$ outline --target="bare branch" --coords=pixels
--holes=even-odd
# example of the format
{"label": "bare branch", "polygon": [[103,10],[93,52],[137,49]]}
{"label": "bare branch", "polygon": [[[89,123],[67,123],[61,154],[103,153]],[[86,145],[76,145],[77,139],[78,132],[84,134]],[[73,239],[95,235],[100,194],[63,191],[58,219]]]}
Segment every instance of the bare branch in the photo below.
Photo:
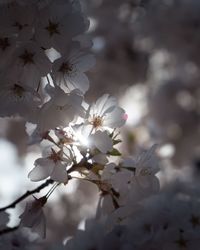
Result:
{"label": "bare branch", "polygon": [[19,227],[20,226],[16,226],[11,228],[9,227],[8,227],[2,230],[0,230],[0,236],[14,231],[18,229]]}
{"label": "bare branch", "polygon": [[0,212],[4,211],[10,208],[15,208],[16,205],[20,202],[25,199],[29,196],[36,193],[40,192],[43,188],[47,187],[49,184],[53,184],[54,182],[54,181],[50,179],[48,180],[47,181],[36,188],[30,191],[28,191],[23,195],[17,199],[9,205],[8,205],[4,207],[0,208]]}

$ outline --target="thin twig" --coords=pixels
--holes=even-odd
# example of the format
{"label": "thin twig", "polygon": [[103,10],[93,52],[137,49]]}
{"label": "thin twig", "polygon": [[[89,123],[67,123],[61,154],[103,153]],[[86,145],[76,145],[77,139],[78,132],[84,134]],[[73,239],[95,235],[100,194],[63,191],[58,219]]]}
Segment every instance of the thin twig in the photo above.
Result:
{"label": "thin twig", "polygon": [[13,227],[8,227],[2,230],[0,230],[0,235],[3,235],[14,231],[18,229],[19,227],[20,226],[17,226]]}
{"label": "thin twig", "polygon": [[23,195],[17,199],[9,205],[8,205],[4,207],[0,208],[0,212],[4,211],[10,208],[15,208],[16,205],[20,202],[25,199],[29,196],[36,193],[40,192],[43,188],[47,187],[49,184],[53,184],[54,182],[54,181],[50,179],[48,180],[47,181],[36,188],[30,191],[28,191]]}

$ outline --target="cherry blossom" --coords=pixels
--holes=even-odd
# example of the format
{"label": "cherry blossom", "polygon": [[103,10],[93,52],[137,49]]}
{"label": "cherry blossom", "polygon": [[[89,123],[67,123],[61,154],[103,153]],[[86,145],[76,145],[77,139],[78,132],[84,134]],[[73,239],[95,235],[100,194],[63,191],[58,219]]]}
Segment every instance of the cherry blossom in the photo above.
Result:
{"label": "cherry blossom", "polygon": [[40,97],[37,92],[28,86],[17,81],[16,82],[9,79],[2,79],[3,83],[1,87],[0,93],[1,99],[0,112],[1,116],[4,116],[19,115],[29,120],[33,120],[36,114],[37,108],[40,103]]}
{"label": "cherry blossom", "polygon": [[45,237],[46,233],[46,221],[45,216],[42,209],[45,204],[47,200],[46,197],[41,197],[40,199],[36,199],[32,202],[27,203],[26,206],[25,210],[20,216],[21,219],[20,226],[24,227],[28,227],[32,229],[33,231],[37,233],[43,238]]}
{"label": "cherry blossom", "polygon": [[89,70],[90,68],[94,66],[94,61],[95,63],[94,57],[86,52],[82,51],[78,43],[73,43],[67,51],[63,54],[61,58],[57,59],[53,64],[52,73],[53,78],[56,83],[57,84],[63,88],[69,90],[67,91],[71,91],[75,89],[79,89],[83,94],[88,90],[89,86],[89,81],[87,77],[84,73],[84,72]]}
{"label": "cherry blossom", "polygon": [[39,131],[40,131],[44,132],[52,128],[53,129],[59,126],[66,126],[75,119],[77,115],[82,113],[83,109],[81,105],[82,103],[83,97],[79,95],[76,90],[70,93],[65,93],[62,89],[57,86],[54,88],[49,85],[45,87],[47,92],[51,97],[51,99],[44,104],[41,108],[38,113],[38,120],[37,122]]}
{"label": "cherry blossom", "polygon": [[[78,35],[86,30],[85,22],[80,12],[76,11],[72,11],[73,7],[69,0],[67,1],[60,0],[58,1],[53,1],[46,7],[42,9],[39,15],[39,19],[38,23],[36,27],[35,35],[36,39],[41,46],[46,49],[50,49],[52,47],[60,52],[66,49],[66,48],[70,43],[72,38]],[[74,23],[72,28],[71,23]]]}
{"label": "cherry blossom", "polygon": [[18,5],[17,3],[13,3],[12,5],[6,5],[1,7],[1,32],[10,37],[15,36],[18,41],[26,41],[30,40],[33,36],[33,27],[36,17],[37,9],[35,5],[25,6]]}
{"label": "cherry blossom", "polygon": [[103,153],[107,153],[109,150],[110,152],[113,146],[112,140],[106,131],[102,132],[103,131],[97,131],[96,133],[91,135],[90,138],[92,140],[92,144]]}
{"label": "cherry blossom", "polygon": [[65,185],[68,181],[67,169],[67,165],[71,162],[63,157],[63,152],[61,151],[56,151],[52,148],[51,147],[50,151],[46,157],[40,158],[37,159],[34,164],[36,166],[31,171],[28,176],[32,181],[39,181],[45,179],[49,177],[53,180],[59,182],[65,183]]}
{"label": "cherry blossom", "polygon": [[[86,74],[94,65],[94,57],[90,51],[92,45],[85,33],[89,27],[89,22],[82,12],[81,2],[77,0],[10,0],[1,0],[0,19],[0,75],[1,81],[0,100],[0,117],[14,117],[21,116],[26,124],[28,139],[34,147],[41,150],[41,155],[34,158],[34,166],[28,175],[29,181],[36,182],[45,180],[38,188],[28,191],[9,205],[0,209],[0,235],[4,235],[0,243],[0,249],[31,249],[32,245],[26,246],[26,240],[22,241],[20,235],[17,242],[13,231],[27,227],[44,238],[46,234],[46,221],[44,211],[44,206],[55,189],[61,186],[68,186],[71,179],[90,183],[99,199],[93,212],[96,216],[91,220],[85,220],[85,230],[77,230],[74,236],[62,243],[49,246],[42,245],[39,249],[100,250],[106,249],[121,250],[157,250],[190,249],[199,250],[200,218],[199,184],[187,183],[161,186],[158,174],[160,170],[160,162],[156,152],[158,147],[156,144],[136,155],[132,151],[128,154],[116,144],[122,141],[118,130],[125,124],[127,117],[125,110],[118,106],[117,99],[108,94],[104,94],[92,104],[87,101],[86,93],[89,89],[89,80]],[[52,187],[46,195],[37,194],[41,197],[28,202],[24,211],[20,216],[20,224],[13,227],[8,227],[9,217],[6,211],[13,208],[32,194],[39,193],[43,188],[53,183]],[[148,139],[143,143],[134,141],[134,148],[152,144],[152,140]],[[82,195],[77,199],[74,195],[77,204],[84,199]],[[63,219],[57,209],[58,220]],[[137,135],[137,128],[130,127]],[[171,1],[165,1],[168,6]],[[11,235],[5,236],[5,232]]]}
{"label": "cherry blossom", "polygon": [[117,106],[117,101],[114,97],[110,97],[108,96],[110,95],[106,94],[99,98],[94,104],[90,105],[87,111],[85,119],[87,120],[88,128],[88,130],[92,131],[93,130],[104,130],[108,128],[114,129],[120,127],[124,125],[126,120],[125,111],[121,108]]}
{"label": "cherry blossom", "polygon": [[47,57],[42,49],[34,42],[29,42],[27,43],[22,43],[15,51],[15,52],[12,57],[12,63],[11,63],[7,73],[8,74],[14,79],[18,79],[24,84],[28,85],[36,90],[37,90],[38,87],[42,76],[46,76],[51,69],[51,63]]}
{"label": "cherry blossom", "polygon": [[159,181],[157,177],[155,175],[159,170],[158,160],[155,153],[155,149],[157,148],[157,145],[153,145],[150,149],[141,153],[136,160],[137,161],[131,160],[126,160],[121,164],[126,167],[127,167],[132,171],[132,175],[129,182],[129,186],[130,190],[128,199],[135,200],[141,199],[143,197],[147,196],[151,194],[159,191]]}

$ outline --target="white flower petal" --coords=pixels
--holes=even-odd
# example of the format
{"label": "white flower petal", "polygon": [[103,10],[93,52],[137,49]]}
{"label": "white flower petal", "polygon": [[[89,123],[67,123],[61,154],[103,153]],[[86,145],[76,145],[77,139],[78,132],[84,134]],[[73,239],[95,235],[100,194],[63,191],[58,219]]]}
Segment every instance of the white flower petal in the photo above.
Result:
{"label": "white flower petal", "polygon": [[105,154],[98,154],[96,155],[91,159],[95,162],[98,163],[99,163],[103,165],[107,164],[108,160]]}
{"label": "white flower petal", "polygon": [[18,217],[21,219],[20,223],[20,227],[28,227],[30,228],[44,238],[46,234],[46,227],[45,216],[42,209],[44,205],[46,202],[46,197],[43,197],[39,199],[36,199],[32,202],[27,203],[24,212]]}
{"label": "white flower petal", "polygon": [[104,119],[104,126],[107,126],[111,128],[117,128],[123,126],[125,124],[126,120],[124,114],[125,116],[125,112],[122,108],[118,107],[114,109],[111,113],[106,115]]}
{"label": "white flower petal", "polygon": [[95,65],[95,61],[96,61],[94,56],[90,54],[88,56],[87,54],[82,56],[81,56],[79,61],[77,62],[76,67],[78,69],[82,72],[88,71],[91,68]]}
{"label": "white flower petal", "polygon": [[60,164],[56,164],[53,171],[51,175],[51,179],[53,179],[55,181],[63,183],[67,183],[68,179],[67,170],[66,172],[66,167],[64,165]]}
{"label": "white flower petal", "polygon": [[40,158],[35,161],[35,166],[28,175],[29,178],[33,181],[40,181],[44,179],[45,179],[50,176],[52,172],[54,167],[54,163],[50,159],[44,158]]}
{"label": "white flower petal", "polygon": [[88,77],[83,73],[79,72],[73,75],[74,76],[65,77],[66,81],[68,82],[66,83],[70,91],[71,91],[75,89],[79,89],[83,95],[89,88],[89,81]]}
{"label": "white flower petal", "polygon": [[37,233],[40,237],[45,238],[46,236],[46,221],[45,216],[42,210],[40,214],[38,217],[37,224],[36,222],[32,228],[33,231]]}
{"label": "white flower petal", "polygon": [[113,145],[112,144],[112,140],[109,136],[106,131],[102,132],[101,131],[97,131],[96,133],[91,136],[93,141],[93,143],[96,147],[98,149],[103,153],[106,153],[111,150]]}
{"label": "white flower petal", "polygon": [[95,111],[94,114],[97,114],[101,116],[106,114],[107,113],[111,112],[116,106],[116,99],[113,97],[109,97],[109,95],[108,94],[104,94],[102,97],[97,100],[94,106]]}

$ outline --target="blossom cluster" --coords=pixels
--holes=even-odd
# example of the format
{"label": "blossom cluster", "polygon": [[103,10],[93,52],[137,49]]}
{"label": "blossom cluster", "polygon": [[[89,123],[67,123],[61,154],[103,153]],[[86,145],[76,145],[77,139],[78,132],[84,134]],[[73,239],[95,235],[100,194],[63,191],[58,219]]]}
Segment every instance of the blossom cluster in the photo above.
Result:
{"label": "blossom cluster", "polygon": [[138,206],[133,208],[134,212],[130,213],[126,216],[120,218],[123,213],[117,213],[120,219],[120,223],[111,230],[107,231],[107,225],[113,224],[110,219],[104,221],[104,223],[96,223],[94,220],[86,221],[85,231],[79,230],[74,238],[68,241],[65,249],[75,250],[79,249],[83,250],[96,248],[97,249],[125,249],[144,250],[149,249],[153,250],[157,249],[166,250],[175,250],[188,249],[195,250],[199,249],[200,239],[199,240],[200,226],[200,208],[199,199],[197,194],[197,190],[190,186],[187,190],[182,183],[176,183],[170,190],[166,190],[151,196],[147,199],[143,200]]}
{"label": "blossom cluster", "polygon": [[[89,53],[91,43],[84,33],[88,30],[89,22],[82,12],[81,6],[78,1],[63,0],[53,1],[3,1],[1,7],[0,50],[1,48],[0,71],[2,85],[0,92],[1,100],[0,117],[21,117],[25,120],[30,145],[41,143],[42,151],[42,156],[35,160],[35,166],[29,174],[29,178],[33,181],[40,181],[49,177],[58,184],[62,183],[66,185],[69,179],[73,178],[73,173],[78,172],[82,177],[86,177],[97,168],[107,164],[109,155],[121,155],[114,146],[120,142],[116,129],[124,125],[127,118],[124,110],[119,107],[115,98],[105,94],[92,104],[88,104],[84,99],[84,95],[89,87],[89,81],[85,72],[93,66],[95,61],[93,55]],[[23,215],[21,225],[41,229],[38,217],[44,222],[44,217],[40,212],[46,202],[36,199],[33,203],[28,205]],[[33,214],[33,219],[28,217]],[[43,226],[42,235],[45,230]]]}
{"label": "blossom cluster", "polygon": [[[7,116],[20,115],[28,121],[39,124],[48,123],[43,116],[44,109],[48,112],[52,107],[57,108],[67,105],[72,109],[69,120],[73,117],[73,113],[76,103],[75,98],[79,100],[78,104],[79,106],[82,94],[88,90],[89,86],[88,79],[84,73],[94,64],[94,57],[86,52],[91,45],[90,41],[81,44],[81,38],[88,27],[89,23],[86,17],[82,14],[80,4],[76,1],[69,1],[60,0],[58,1],[13,1],[9,3],[1,5],[1,10],[0,19],[1,23],[0,32],[0,52],[1,57],[0,61],[1,89],[0,95],[1,99],[0,116]],[[49,124],[49,128],[59,125],[59,120],[57,124]],[[66,97],[66,104],[58,100]],[[57,101],[52,103],[53,95]]]}
{"label": "blossom cluster", "polygon": [[[79,230],[73,239],[60,243],[59,249],[87,250],[96,249],[115,249],[127,250],[131,249],[146,250],[199,249],[199,228],[200,224],[199,201],[193,189],[188,194],[185,189],[161,191],[158,175],[160,168],[159,159],[157,155],[158,144],[154,144],[148,149],[143,150],[136,156],[123,156],[118,145],[122,142],[119,130],[125,123],[128,117],[124,109],[119,106],[116,98],[105,94],[92,103],[88,103],[85,95],[89,88],[89,82],[86,73],[95,63],[94,56],[89,52],[92,45],[90,40],[86,35],[89,25],[89,20],[84,16],[79,0],[0,0],[0,75],[1,79],[0,100],[0,117],[21,117],[25,122],[30,145],[36,144],[40,146],[41,156],[34,161],[34,166],[27,176],[33,182],[45,181],[44,188],[48,183],[53,185],[47,194],[37,199],[34,195],[32,200],[27,203],[24,211],[20,216],[20,224],[13,228],[8,228],[9,217],[6,210],[14,207],[20,201],[41,190],[29,191],[10,206],[0,209],[0,238],[0,247],[6,249],[42,249],[41,245],[33,240],[29,241],[20,230],[26,226],[45,239],[46,233],[46,220],[44,207],[53,191],[61,185],[67,185],[73,179],[84,180],[96,186],[99,191],[99,197],[95,220],[86,221],[85,231]],[[6,235],[16,229],[20,229],[16,233]]]}

